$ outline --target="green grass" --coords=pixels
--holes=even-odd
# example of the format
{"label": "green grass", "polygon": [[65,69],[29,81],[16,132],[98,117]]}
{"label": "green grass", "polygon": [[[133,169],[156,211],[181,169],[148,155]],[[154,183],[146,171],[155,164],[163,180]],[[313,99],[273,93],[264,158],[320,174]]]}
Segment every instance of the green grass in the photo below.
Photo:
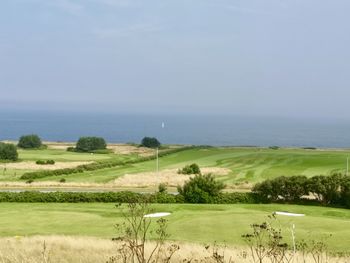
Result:
{"label": "green grass", "polygon": [[70,152],[63,150],[52,149],[36,150],[25,150],[19,149],[21,150],[18,150],[19,155],[19,159],[25,161],[35,161],[41,159],[52,159],[56,161],[64,162],[79,161],[90,161],[105,160],[113,157],[115,155],[111,154],[98,154],[82,153]]}
{"label": "green grass", "polygon": [[[169,223],[169,231],[172,240],[206,243],[210,243],[215,241],[238,245],[244,245],[241,235],[250,232],[249,225],[253,223],[262,223],[273,211],[287,211],[306,214],[306,217],[296,218],[279,216],[276,224],[282,228],[286,241],[290,241],[290,234],[289,229],[292,223],[296,225],[296,239],[320,239],[329,234],[333,235],[327,242],[332,251],[350,252],[350,210],[319,207],[287,205],[168,205],[155,205],[154,209],[159,212],[164,211],[173,213],[168,217]],[[55,234],[105,237],[109,238],[116,237],[114,225],[122,220],[120,211],[111,204],[50,204],[2,203],[0,207],[0,236],[48,235]]]}
{"label": "green grass", "polygon": [[[288,176],[295,175],[303,175],[310,176],[323,174],[327,175],[333,172],[344,172],[346,165],[346,159],[350,151],[313,150],[295,149],[283,149],[275,150],[260,148],[211,148],[207,149],[193,149],[173,154],[159,159],[160,169],[180,168],[184,166],[195,162],[201,166],[212,166],[228,168],[232,171],[219,179],[229,185],[245,182],[250,182],[254,183],[266,179],[284,175]],[[68,181],[83,182],[81,181],[105,183],[126,174],[151,171],[155,171],[155,161],[145,162],[126,166],[100,170],[67,176]],[[46,178],[42,180],[51,180],[55,178]]]}
{"label": "green grass", "polygon": [[[137,158],[137,155],[133,154],[127,155],[120,155],[112,153],[106,154],[95,154],[87,153],[69,152],[65,150],[55,149],[32,149],[28,150],[18,149],[19,158],[18,162],[32,161],[34,162],[38,160],[53,160],[56,162],[80,162],[84,161],[88,162],[95,161],[111,160],[113,159],[124,160],[132,158]],[[7,168],[6,170],[2,169],[0,171],[0,181],[18,181],[20,176],[24,173],[34,171],[27,169],[13,169]],[[54,179],[57,180],[57,178]]]}
{"label": "green grass", "polygon": [[[280,176],[302,175],[311,176],[322,174],[326,175],[336,172],[344,172],[346,165],[346,157],[350,154],[350,150],[315,150],[293,149],[282,149],[275,150],[263,148],[248,147],[246,148],[230,147],[204,149],[192,149],[176,153],[160,158],[159,164],[161,169],[181,168],[187,164],[196,163],[203,167],[206,166],[230,168],[231,172],[227,175],[218,179],[229,185],[244,183],[254,183],[269,178]],[[124,166],[87,172],[65,176],[68,182],[77,182],[106,183],[126,174],[151,171],[154,171],[156,166],[155,161],[151,161]],[[56,161],[93,161],[104,160],[114,158],[122,159],[129,158],[137,158],[136,155],[125,156],[113,154],[96,154],[68,152],[63,150],[46,149],[44,150],[19,150],[19,156],[20,160],[34,161],[40,159],[52,159]],[[8,170],[4,176],[0,170],[0,181],[15,181],[26,171],[22,170]],[[47,177],[40,180],[47,181],[57,180],[57,177]]]}

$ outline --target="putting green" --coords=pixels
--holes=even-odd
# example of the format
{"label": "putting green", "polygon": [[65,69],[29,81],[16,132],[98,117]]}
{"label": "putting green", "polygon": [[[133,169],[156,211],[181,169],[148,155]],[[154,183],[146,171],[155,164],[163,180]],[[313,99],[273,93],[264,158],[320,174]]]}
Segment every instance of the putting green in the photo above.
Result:
{"label": "putting green", "polygon": [[[238,245],[244,245],[241,235],[250,232],[249,225],[253,223],[262,223],[273,211],[288,211],[294,213],[304,213],[305,217],[298,217],[277,216],[276,226],[282,228],[286,241],[290,243],[290,228],[293,223],[296,227],[296,239],[320,239],[330,234],[333,236],[326,241],[332,251],[350,252],[350,210],[320,207],[288,205],[179,205],[154,205],[155,212],[171,212],[170,216],[166,217],[169,221],[169,232],[173,240],[196,242],[202,243],[221,242]],[[94,236],[112,238],[115,234],[114,224],[122,220],[120,211],[111,204],[55,204],[0,203],[0,236],[50,235],[52,234],[65,235]]]}

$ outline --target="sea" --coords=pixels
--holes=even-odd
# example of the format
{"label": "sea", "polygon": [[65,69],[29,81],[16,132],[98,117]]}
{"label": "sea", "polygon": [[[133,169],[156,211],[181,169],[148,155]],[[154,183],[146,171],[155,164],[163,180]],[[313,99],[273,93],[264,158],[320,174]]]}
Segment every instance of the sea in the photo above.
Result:
{"label": "sea", "polygon": [[189,115],[185,114],[173,115],[121,114],[61,112],[30,111],[5,111],[0,111],[0,140],[17,140],[23,134],[38,134],[43,140],[52,141],[75,142],[80,136],[100,136],[112,143],[139,143],[144,136],[157,137],[163,144],[180,144],[226,146],[255,146],[306,147],[329,148],[350,148],[350,122],[338,119],[326,119],[267,117],[204,115]]}

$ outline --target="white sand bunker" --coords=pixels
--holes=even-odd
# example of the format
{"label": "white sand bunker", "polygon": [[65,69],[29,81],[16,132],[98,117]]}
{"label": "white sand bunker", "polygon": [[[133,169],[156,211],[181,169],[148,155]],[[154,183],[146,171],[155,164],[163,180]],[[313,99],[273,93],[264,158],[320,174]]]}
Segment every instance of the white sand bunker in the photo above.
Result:
{"label": "white sand bunker", "polygon": [[278,215],[291,216],[298,217],[302,217],[306,215],[304,214],[292,213],[288,212],[284,212],[276,211],[275,214]]}
{"label": "white sand bunker", "polygon": [[142,217],[147,218],[154,218],[165,217],[171,215],[171,213],[165,212],[157,212],[159,213],[154,213],[145,215]]}
{"label": "white sand bunker", "polygon": [[92,163],[90,162],[57,162],[53,165],[39,165],[34,162],[24,161],[25,162],[11,163],[1,163],[0,165],[0,169],[5,169],[3,168],[9,169],[28,170],[51,170],[68,168],[72,168],[76,167],[80,165]]}
{"label": "white sand bunker", "polygon": [[[157,186],[161,183],[168,185],[166,186],[171,186],[175,187],[179,185],[183,185],[185,181],[189,180],[190,177],[194,177],[194,175],[188,175],[178,174],[178,169],[167,169],[157,172],[152,172],[132,174],[127,174],[115,180],[113,184],[116,186],[125,187],[138,187]],[[202,173],[205,174],[211,173],[215,176],[223,176],[228,174],[232,171],[226,168],[212,167],[206,168],[201,168]]]}

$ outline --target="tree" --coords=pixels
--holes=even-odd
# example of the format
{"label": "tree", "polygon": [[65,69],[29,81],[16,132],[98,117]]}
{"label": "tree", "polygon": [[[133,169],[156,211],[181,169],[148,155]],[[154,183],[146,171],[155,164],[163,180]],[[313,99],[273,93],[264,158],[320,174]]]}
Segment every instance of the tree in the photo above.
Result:
{"label": "tree", "polygon": [[15,161],[18,159],[18,155],[16,146],[12,144],[4,143],[0,143],[0,160],[6,160]]}
{"label": "tree", "polygon": [[107,145],[104,139],[100,137],[80,137],[76,145],[76,151],[81,152],[93,152],[93,151],[106,149]]}
{"label": "tree", "polygon": [[304,176],[294,176],[288,177],[283,176],[272,179],[264,181],[255,185],[253,188],[253,192],[257,193],[262,196],[262,197],[271,201],[276,201],[280,198],[282,198],[286,201],[298,201],[303,195],[307,195],[309,193],[308,188],[308,179]]}
{"label": "tree", "polygon": [[152,137],[144,137],[141,142],[141,146],[149,148],[158,148],[162,145],[161,144],[156,138]]}
{"label": "tree", "polygon": [[199,168],[198,164],[194,163],[190,165],[187,165],[183,168],[178,171],[179,174],[187,174],[185,175],[194,174],[201,174],[200,168]]}
{"label": "tree", "polygon": [[339,174],[333,174],[329,176],[315,176],[309,179],[308,182],[308,186],[311,193],[315,195],[318,200],[325,204],[335,204],[339,203],[341,196],[339,195],[341,195],[340,191],[345,177],[343,175]]}
{"label": "tree", "polygon": [[19,140],[18,147],[26,149],[36,148],[40,148],[42,146],[42,142],[39,136],[35,134],[30,134],[32,135],[27,135],[21,136]]}
{"label": "tree", "polygon": [[221,191],[225,186],[223,183],[215,181],[214,177],[210,174],[205,175],[197,175],[185,183],[183,187],[178,187],[179,194],[183,196],[186,202],[193,203],[213,203],[215,198],[219,196]]}

